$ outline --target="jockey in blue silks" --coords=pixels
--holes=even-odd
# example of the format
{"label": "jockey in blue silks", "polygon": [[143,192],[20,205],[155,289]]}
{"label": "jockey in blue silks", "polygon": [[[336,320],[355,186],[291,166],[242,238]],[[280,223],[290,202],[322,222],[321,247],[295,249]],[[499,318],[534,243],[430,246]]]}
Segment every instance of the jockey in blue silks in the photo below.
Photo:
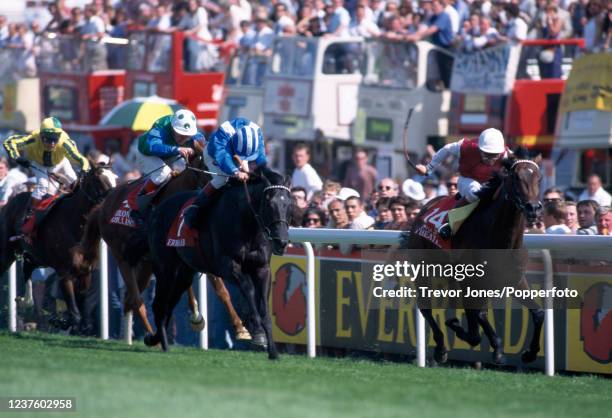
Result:
{"label": "jockey in blue silks", "polygon": [[[197,227],[197,220],[201,212],[210,202],[214,194],[227,183],[230,177],[234,177],[242,181],[247,181],[249,177],[249,164],[253,168],[267,164],[265,152],[264,140],[261,128],[255,123],[245,118],[237,118],[224,122],[210,137],[204,155],[204,160],[209,170],[221,175],[212,175],[212,179],[201,190],[193,204],[186,209],[184,216],[185,223],[192,228]],[[240,162],[236,161],[234,157],[238,157]]]}

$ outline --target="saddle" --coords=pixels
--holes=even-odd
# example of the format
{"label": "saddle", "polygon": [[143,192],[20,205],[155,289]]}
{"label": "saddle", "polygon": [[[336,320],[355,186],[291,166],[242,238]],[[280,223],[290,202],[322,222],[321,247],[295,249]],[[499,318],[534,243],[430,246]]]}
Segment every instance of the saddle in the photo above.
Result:
{"label": "saddle", "polygon": [[143,219],[149,213],[151,204],[158,195],[167,185],[171,179],[168,179],[163,183],[154,191],[146,195],[138,196],[141,187],[136,187],[131,190],[123,201],[119,205],[109,220],[109,224],[114,224],[126,226],[131,228],[138,229],[139,225],[132,215],[132,210],[136,208],[131,207],[130,202],[136,201],[138,206],[141,208],[147,208],[147,210],[143,212]]}
{"label": "saddle", "polygon": [[31,216],[24,215],[21,231],[23,234],[23,238],[30,241],[36,235],[36,231],[40,226],[51,211],[55,206],[66,194],[61,193],[49,197],[40,202],[40,203],[32,212]]}

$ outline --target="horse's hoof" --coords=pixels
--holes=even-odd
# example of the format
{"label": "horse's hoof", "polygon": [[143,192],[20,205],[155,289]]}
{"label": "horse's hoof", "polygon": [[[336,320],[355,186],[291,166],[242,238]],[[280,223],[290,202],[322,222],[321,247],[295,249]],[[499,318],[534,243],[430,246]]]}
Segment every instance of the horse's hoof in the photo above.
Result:
{"label": "horse's hoof", "polygon": [[492,360],[495,365],[501,365],[505,363],[505,357],[502,350],[501,349],[497,349],[496,351],[495,349],[492,355]]}
{"label": "horse's hoof", "polygon": [[434,350],[434,360],[439,364],[443,364],[447,362],[448,360],[448,352],[445,347],[441,347],[441,348],[436,347]]}
{"label": "horse's hoof", "polygon": [[258,333],[256,334],[255,334],[251,341],[252,344],[261,347],[267,347],[267,339],[265,335],[265,333]]}
{"label": "horse's hoof", "polygon": [[271,360],[280,360],[278,352],[274,352],[272,353],[268,353],[268,358]]}
{"label": "horse's hoof", "polygon": [[202,331],[205,327],[205,321],[202,315],[200,313],[197,319],[190,319],[190,325],[193,331],[198,332]]}
{"label": "horse's hoof", "polygon": [[529,349],[523,352],[521,356],[521,359],[523,363],[530,363],[535,361],[536,360],[539,349],[536,351]]}
{"label": "horse's hoof", "polygon": [[23,310],[31,308],[34,304],[32,299],[28,300],[26,298],[22,297],[16,297],[15,299],[17,306],[18,309]]}
{"label": "horse's hoof", "polygon": [[243,327],[243,328],[237,331],[235,336],[237,341],[252,341],[252,337],[248,330],[247,329]]}
{"label": "horse's hoof", "polygon": [[158,337],[157,339],[155,335],[148,333],[144,336],[144,341],[145,345],[151,347],[157,345],[159,342]]}

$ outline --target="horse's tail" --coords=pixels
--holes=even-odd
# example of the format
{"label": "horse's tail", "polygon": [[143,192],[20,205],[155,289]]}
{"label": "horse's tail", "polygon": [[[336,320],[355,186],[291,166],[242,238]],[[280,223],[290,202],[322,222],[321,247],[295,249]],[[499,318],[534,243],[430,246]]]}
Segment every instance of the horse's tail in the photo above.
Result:
{"label": "horse's tail", "polygon": [[99,249],[99,244],[101,233],[99,225],[99,218],[101,215],[102,205],[100,204],[93,209],[89,214],[80,243],[71,249],[72,255],[73,268],[78,272],[85,273],[90,272],[97,261]]}

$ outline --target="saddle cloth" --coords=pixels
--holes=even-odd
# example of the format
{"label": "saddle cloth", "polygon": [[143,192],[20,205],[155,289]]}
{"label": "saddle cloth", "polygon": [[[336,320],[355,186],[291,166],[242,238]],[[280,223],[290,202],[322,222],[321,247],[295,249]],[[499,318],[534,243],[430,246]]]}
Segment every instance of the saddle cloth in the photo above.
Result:
{"label": "saddle cloth", "polygon": [[187,226],[184,221],[184,210],[193,203],[196,198],[194,197],[187,200],[182,206],[172,224],[167,237],[166,246],[171,247],[196,247],[198,243],[198,233],[197,229],[192,229]]}

